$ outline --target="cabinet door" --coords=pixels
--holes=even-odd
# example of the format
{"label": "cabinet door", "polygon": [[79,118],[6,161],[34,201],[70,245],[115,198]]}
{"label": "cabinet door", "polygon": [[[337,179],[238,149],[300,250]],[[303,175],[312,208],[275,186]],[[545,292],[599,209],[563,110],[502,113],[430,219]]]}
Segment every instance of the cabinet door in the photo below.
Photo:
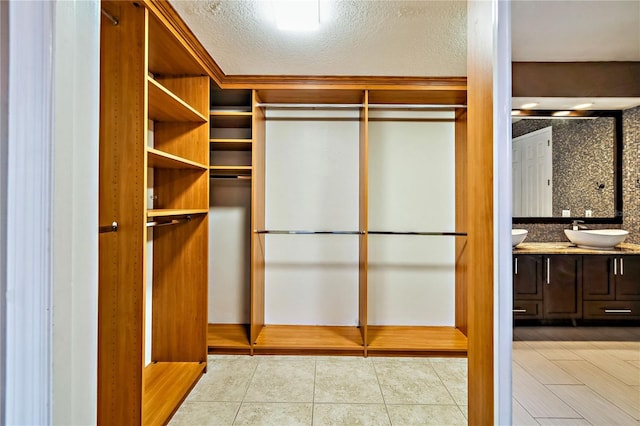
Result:
{"label": "cabinet door", "polygon": [[515,255],[513,267],[513,296],[514,300],[542,300],[542,256],[536,255]]}
{"label": "cabinet door", "polygon": [[615,291],[614,286],[615,280],[613,264],[618,261],[612,256],[589,255],[583,257],[583,300],[614,300],[615,296]]}
{"label": "cabinet door", "polygon": [[618,264],[616,270],[615,282],[616,284],[616,300],[640,300],[640,256],[622,256],[618,257]]}
{"label": "cabinet door", "polygon": [[550,255],[543,257],[544,263],[543,268],[544,272],[543,281],[543,310],[545,319],[578,319],[582,317],[582,256],[562,255]]}

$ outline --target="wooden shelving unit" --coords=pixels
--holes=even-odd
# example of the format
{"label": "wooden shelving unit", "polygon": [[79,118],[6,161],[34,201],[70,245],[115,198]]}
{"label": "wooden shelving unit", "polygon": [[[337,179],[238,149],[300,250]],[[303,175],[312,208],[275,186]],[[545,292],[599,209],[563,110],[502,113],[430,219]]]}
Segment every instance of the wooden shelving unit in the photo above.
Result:
{"label": "wooden shelving unit", "polygon": [[[285,354],[334,354],[364,356],[404,355],[421,356],[466,356],[467,352],[465,297],[467,284],[460,280],[456,292],[456,326],[448,327],[435,326],[369,325],[367,312],[368,280],[368,148],[369,103],[376,102],[376,109],[388,105],[392,108],[402,108],[402,105],[443,104],[442,110],[453,110],[452,104],[466,104],[466,90],[456,88],[451,90],[343,90],[293,90],[267,89],[254,91],[252,133],[251,146],[249,140],[210,139],[214,153],[225,150],[225,144],[244,144],[252,150],[252,229],[264,229],[265,208],[264,191],[265,176],[264,163],[265,148],[264,131],[264,109],[261,104],[293,103],[304,104],[345,104],[362,105],[360,115],[360,176],[360,226],[360,246],[358,326],[344,327],[325,326],[265,325],[265,310],[264,263],[265,235],[254,233],[252,238],[251,297],[251,320],[249,324],[209,324],[208,344],[210,353]],[[250,113],[243,108],[227,112],[212,108],[212,124],[227,122],[239,127],[242,119]],[[217,173],[235,175],[242,169],[237,166],[211,166]],[[462,122],[455,131],[465,130]],[[231,146],[236,149],[242,145]]]}
{"label": "wooden shelving unit", "polygon": [[[206,324],[209,172],[208,159],[209,78],[184,42],[148,9],[133,2],[102,1],[102,8],[118,18],[118,25],[102,25],[101,64],[100,223],[116,221],[120,224],[116,232],[100,235],[98,409],[98,424],[166,424],[206,369]],[[148,190],[153,193],[153,207],[149,208]],[[148,263],[147,250],[152,250],[154,260]],[[152,336],[144,336],[148,326]]]}

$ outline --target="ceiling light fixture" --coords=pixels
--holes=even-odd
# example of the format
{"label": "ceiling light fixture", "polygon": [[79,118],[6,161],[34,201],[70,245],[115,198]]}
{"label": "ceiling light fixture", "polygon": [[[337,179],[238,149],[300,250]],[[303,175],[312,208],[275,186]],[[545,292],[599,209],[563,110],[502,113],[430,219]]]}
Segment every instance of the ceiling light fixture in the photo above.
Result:
{"label": "ceiling light fixture", "polygon": [[553,113],[552,116],[560,117],[564,117],[570,115],[571,113],[571,111],[557,111]]}
{"label": "ceiling light fixture", "polygon": [[281,30],[300,31],[311,31],[316,30],[319,26],[319,0],[274,0],[277,27]]}
{"label": "ceiling light fixture", "polygon": [[573,109],[582,109],[587,108],[593,105],[593,103],[584,103],[573,106]]}
{"label": "ceiling light fixture", "polygon": [[530,109],[535,107],[539,104],[536,102],[532,102],[528,103],[521,105],[521,109]]}

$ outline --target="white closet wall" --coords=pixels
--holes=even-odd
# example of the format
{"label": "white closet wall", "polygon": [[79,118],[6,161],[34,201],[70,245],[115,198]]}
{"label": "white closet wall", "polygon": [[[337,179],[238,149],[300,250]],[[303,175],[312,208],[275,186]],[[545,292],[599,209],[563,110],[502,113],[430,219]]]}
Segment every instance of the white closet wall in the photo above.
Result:
{"label": "white closet wall", "polygon": [[[271,230],[347,231],[358,231],[359,157],[359,110],[268,110],[266,126],[266,229]],[[358,315],[358,235],[265,235],[265,323],[271,324],[332,325],[356,325]]]}
{"label": "white closet wall", "polygon": [[[455,228],[455,165],[453,112],[379,111],[371,110],[369,128],[369,231],[422,232],[452,232]],[[368,324],[373,325],[454,325],[455,313],[455,277],[454,236],[423,236],[369,235]]]}
{"label": "white closet wall", "polygon": [[250,272],[251,202],[251,181],[247,179],[210,179],[209,237],[209,275],[208,298],[208,323],[250,323]]}

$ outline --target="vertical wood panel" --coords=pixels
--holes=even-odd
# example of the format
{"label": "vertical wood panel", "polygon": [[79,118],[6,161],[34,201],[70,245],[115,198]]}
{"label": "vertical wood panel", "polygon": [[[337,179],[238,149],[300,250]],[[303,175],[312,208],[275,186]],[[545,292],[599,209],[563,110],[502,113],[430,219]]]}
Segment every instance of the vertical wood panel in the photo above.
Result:
{"label": "vertical wood panel", "polygon": [[208,263],[208,220],[206,215],[201,215],[184,224],[154,228],[153,305],[152,332],[152,361],[195,362],[206,362],[206,355]]}
{"label": "vertical wood panel", "polygon": [[367,328],[368,314],[367,316],[368,294],[368,277],[367,273],[368,267],[368,231],[368,190],[369,182],[368,177],[369,167],[368,162],[369,158],[368,141],[368,101],[369,93],[367,89],[364,93],[363,106],[360,113],[359,156],[359,231],[366,233],[359,237],[359,290],[358,295],[359,299],[358,322],[362,339],[364,343],[364,355],[367,356],[367,345],[368,343]]}
{"label": "vertical wood panel", "polygon": [[[467,150],[467,110],[461,109],[456,111],[455,132],[455,198],[456,220],[455,226],[456,232],[468,232],[468,201]],[[468,263],[468,251],[467,247],[468,239],[464,237],[456,237],[455,246],[455,325],[463,334],[468,335],[468,277],[467,273]]]}
{"label": "vertical wood panel", "polygon": [[468,79],[468,220],[468,276],[473,278],[473,284],[468,289],[468,366],[469,424],[478,425],[494,424],[494,361],[493,310],[494,306],[493,271],[493,240],[494,236],[493,207],[493,21],[493,1],[473,0],[468,2],[468,65],[467,69]]}
{"label": "vertical wood panel", "polygon": [[146,149],[146,10],[123,2],[103,2],[102,7],[120,20],[116,27],[103,18],[101,30],[101,85],[99,167],[99,224],[106,225],[118,220],[119,232],[100,234],[99,241],[98,396],[98,423],[106,425],[117,424],[140,424],[141,418],[144,330],[144,291],[145,273],[144,262],[146,206]]}
{"label": "vertical wood panel", "polygon": [[252,100],[252,108],[253,112],[252,127],[253,138],[252,147],[252,166],[253,170],[252,185],[252,211],[251,230],[253,234],[251,252],[252,275],[251,280],[251,311],[250,342],[252,347],[264,325],[265,311],[264,307],[265,301],[265,277],[264,262],[265,256],[264,249],[265,245],[264,236],[253,233],[254,229],[265,229],[265,186],[266,172],[265,168],[266,144],[265,134],[266,126],[264,109],[256,106],[260,101],[256,91],[253,91]]}

